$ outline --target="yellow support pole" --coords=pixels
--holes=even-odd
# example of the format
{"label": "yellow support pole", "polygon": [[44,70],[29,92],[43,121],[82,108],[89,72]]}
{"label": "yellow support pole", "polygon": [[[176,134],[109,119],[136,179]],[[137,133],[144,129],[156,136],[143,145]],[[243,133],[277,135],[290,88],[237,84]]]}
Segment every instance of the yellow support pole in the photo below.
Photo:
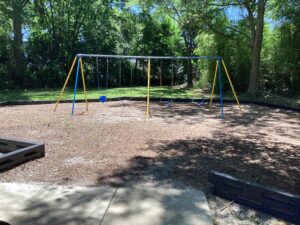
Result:
{"label": "yellow support pole", "polygon": [[73,61],[72,65],[69,71],[66,79],[62,89],[59,96],[58,95],[57,101],[55,106],[54,111],[55,112],[58,106],[60,100],[63,94],[67,84],[69,80],[70,76],[72,72],[77,59],[77,56],[76,56]]}
{"label": "yellow support pole", "polygon": [[86,106],[86,111],[88,111],[88,104],[86,92],[86,87],[84,73],[83,67],[83,63],[82,58],[80,58],[80,62],[81,72],[83,85],[84,93],[85,100]]}
{"label": "yellow support pole", "polygon": [[146,117],[148,120],[149,116],[151,116],[150,111],[150,71],[151,65],[150,58],[148,58],[148,62],[147,75],[147,102]]}
{"label": "yellow support pole", "polygon": [[242,111],[242,109],[239,101],[235,91],[229,75],[227,68],[222,58],[222,63],[224,68],[229,82],[233,93],[235,98],[240,110],[241,113]]}
{"label": "yellow support pole", "polygon": [[218,68],[219,61],[217,59],[216,64],[216,65],[214,77],[212,86],[212,90],[210,99],[210,103],[209,108],[211,112],[212,104],[212,103],[214,91],[216,80]]}

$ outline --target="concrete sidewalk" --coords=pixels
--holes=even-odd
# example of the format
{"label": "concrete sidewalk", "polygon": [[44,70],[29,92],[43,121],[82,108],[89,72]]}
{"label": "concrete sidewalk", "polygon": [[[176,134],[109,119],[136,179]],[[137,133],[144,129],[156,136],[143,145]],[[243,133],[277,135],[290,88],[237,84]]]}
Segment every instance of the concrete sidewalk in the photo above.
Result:
{"label": "concrete sidewalk", "polygon": [[200,191],[188,191],[173,189],[161,189],[157,188],[149,189],[134,189],[123,188],[117,189],[116,193],[106,214],[102,221],[101,225],[117,225],[121,224],[128,225],[202,225],[212,225],[208,206],[204,193]]}
{"label": "concrete sidewalk", "polygon": [[170,224],[174,225],[179,224],[193,225],[197,224],[202,225],[212,225],[212,223],[206,199],[204,193],[200,191],[189,191],[173,189],[165,189],[153,188],[141,189],[125,188],[97,187],[60,186],[48,185],[36,185],[9,183],[0,183],[0,220],[7,222],[13,225],[97,225],[165,225]]}

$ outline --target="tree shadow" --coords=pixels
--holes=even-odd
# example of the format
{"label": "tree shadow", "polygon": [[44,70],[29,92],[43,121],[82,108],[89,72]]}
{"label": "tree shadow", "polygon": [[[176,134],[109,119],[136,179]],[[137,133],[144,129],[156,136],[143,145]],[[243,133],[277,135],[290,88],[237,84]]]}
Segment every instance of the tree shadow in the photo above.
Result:
{"label": "tree shadow", "polygon": [[210,224],[210,214],[206,204],[205,196],[201,193],[197,191],[190,191],[175,189],[147,188],[139,189],[118,188],[116,195],[113,199],[109,210],[101,224],[158,224]]}
{"label": "tree shadow", "polygon": [[[237,138],[231,135],[226,135],[219,132],[214,134],[212,138],[185,139],[172,141],[162,141],[158,142],[154,140],[149,141],[146,148],[140,150],[143,151],[155,151],[158,155],[154,157],[148,157],[138,156],[131,158],[128,166],[123,168],[116,169],[112,175],[106,176],[99,175],[97,184],[106,184],[118,187],[143,185],[149,183],[155,187],[159,187],[163,186],[183,189],[190,188],[204,191],[207,195],[208,201],[227,204],[212,194],[211,184],[208,181],[208,174],[211,170],[215,170],[268,186],[277,188],[291,193],[300,194],[300,167],[299,163],[300,155],[299,146],[283,143],[276,143],[271,146],[265,143],[255,141],[260,139],[260,135],[253,136],[250,140]],[[251,211],[245,207],[236,207],[232,214],[225,213],[213,216],[227,218],[230,224],[230,216],[234,215],[242,220],[257,221],[266,221],[271,218],[264,214]],[[220,206],[214,206],[214,208],[220,208]]]}
{"label": "tree shadow", "polygon": [[[6,196],[4,202],[7,198],[10,204],[12,204],[7,207],[13,210],[6,214],[2,214],[3,218],[2,219],[11,224],[29,225],[62,224],[66,225],[81,224],[92,225],[100,223],[100,220],[103,216],[115,189],[111,188],[92,188],[84,189],[69,187],[65,187],[43,186],[32,190],[30,196],[24,196],[15,192],[1,193]],[[0,191],[5,191],[5,189]]]}
{"label": "tree shadow", "polygon": [[[150,102],[150,111],[153,118],[160,118],[166,123],[176,123],[183,122],[187,124],[200,124],[209,120],[215,119],[217,121],[222,121],[223,127],[234,128],[243,128],[246,132],[246,129],[251,128],[255,132],[259,132],[264,128],[268,128],[271,130],[278,132],[278,134],[288,136],[297,140],[300,135],[300,130],[298,129],[300,125],[300,113],[281,109],[272,109],[267,107],[254,105],[252,104],[242,106],[243,112],[241,113],[237,105],[230,103],[226,103],[224,106],[224,119],[221,118],[221,112],[220,105],[213,103],[211,111],[209,108],[209,100],[205,100],[200,102],[189,102],[191,103],[173,102],[171,98],[167,100],[162,99],[161,101]],[[146,103],[134,101],[133,102],[127,101],[126,103],[110,105],[112,107],[134,107],[141,111],[146,112]],[[289,127],[289,133],[285,132],[285,127]]]}
{"label": "tree shadow", "polygon": [[[197,102],[183,103],[173,102],[172,99],[160,99],[162,100],[157,99],[157,101],[150,103],[150,112],[153,118],[161,119],[166,123],[172,124],[173,123],[183,122],[189,124],[194,124],[199,123],[199,119],[204,119],[209,117],[211,118],[220,119],[220,115],[211,113],[208,107],[208,102],[206,101],[200,102],[200,104]],[[139,110],[145,114],[146,112],[146,103],[141,101],[121,101],[120,104],[115,103],[108,106],[114,108],[125,107],[133,107]],[[216,111],[218,107],[214,106],[212,109]]]}
{"label": "tree shadow", "polygon": [[253,125],[264,126],[269,123],[283,121],[288,123],[292,125],[300,125],[300,116],[299,112],[295,112],[290,110],[277,109],[251,104],[243,106],[243,112],[239,114],[239,109],[236,107],[231,109],[226,109],[226,121],[233,126],[238,125],[249,126]]}
{"label": "tree shadow", "polygon": [[156,151],[157,157],[147,157],[137,156],[131,159],[128,168],[122,168],[115,170],[111,176],[99,176],[98,183],[102,184],[104,183],[116,186],[123,186],[137,182],[146,182],[150,180],[162,185],[169,183],[176,187],[185,187],[190,186],[196,188],[205,190],[210,188],[207,178],[208,174],[211,170],[216,170],[251,181],[258,182],[267,185],[276,187],[292,193],[300,194],[300,167],[298,163],[300,157],[299,146],[285,143],[274,143],[270,146],[263,142],[254,141],[260,139],[258,135],[249,140],[237,138],[231,135],[227,135],[220,133],[215,133],[212,138],[202,138],[194,139],[156,142],[155,140],[149,141],[147,149],[141,149],[141,151]]}
{"label": "tree shadow", "polygon": [[17,90],[13,92],[11,91],[0,91],[0,103],[3,102],[9,101],[24,100],[30,100],[29,96],[27,94],[26,96],[26,91],[24,90]]}

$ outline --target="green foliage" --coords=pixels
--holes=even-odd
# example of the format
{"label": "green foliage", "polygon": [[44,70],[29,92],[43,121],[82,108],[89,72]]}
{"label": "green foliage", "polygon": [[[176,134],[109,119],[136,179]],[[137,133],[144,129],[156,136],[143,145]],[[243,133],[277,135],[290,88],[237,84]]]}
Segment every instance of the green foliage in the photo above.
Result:
{"label": "green foliage", "polygon": [[[92,53],[138,55],[218,55],[222,56],[227,66],[237,92],[246,92],[249,85],[249,78],[251,62],[251,30],[245,6],[246,1],[226,0],[187,1],[175,0],[123,0],[43,0],[27,1],[3,0],[0,4],[0,88],[11,89],[17,87],[12,78],[15,66],[13,48],[14,44],[13,15],[13,9],[20,9],[23,35],[22,49],[25,53],[24,88],[56,88],[61,87],[67,72],[76,53]],[[298,0],[269,0],[267,7],[262,51],[261,56],[261,75],[259,80],[263,94],[267,96],[275,94],[287,96],[300,96],[300,5]],[[207,60],[192,61],[192,71],[188,70],[186,61],[163,61],[164,84],[170,84],[172,73],[177,85],[186,83],[191,71],[193,80],[199,88],[210,88],[215,68],[215,63]],[[120,63],[116,60],[109,60],[109,87],[145,85],[146,79],[146,64],[141,60],[137,62],[121,61],[121,81],[119,81]],[[85,70],[89,87],[96,87],[98,74],[101,88],[105,85],[106,60],[98,60],[98,73],[95,59],[85,59]],[[160,61],[152,61],[153,85],[159,85]],[[231,90],[225,75],[222,83],[224,90]],[[255,4],[250,4],[250,11],[255,9]],[[133,81],[129,80],[133,70]],[[71,77],[71,86],[74,81],[74,76]]]}

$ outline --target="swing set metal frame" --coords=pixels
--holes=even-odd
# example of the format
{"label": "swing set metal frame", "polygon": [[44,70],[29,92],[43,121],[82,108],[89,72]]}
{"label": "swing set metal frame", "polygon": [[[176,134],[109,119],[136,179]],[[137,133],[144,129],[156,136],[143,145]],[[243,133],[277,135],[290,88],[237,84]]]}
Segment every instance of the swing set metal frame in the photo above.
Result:
{"label": "swing set metal frame", "polygon": [[[147,83],[146,118],[151,117],[150,108],[150,99],[151,77],[151,60],[158,60],[156,59],[165,60],[177,60],[204,59],[216,61],[215,71],[213,80],[209,106],[210,112],[212,107],[212,103],[217,77],[218,75],[219,85],[219,94],[220,104],[221,118],[224,119],[224,107],[223,103],[222,82],[222,75],[221,66],[222,64],[227,78],[228,80],[232,91],[241,113],[242,109],[231,80],[231,79],[224,61],[221,56],[138,56],[116,55],[88,54],[77,54],[74,59],[65,81],[62,89],[60,93],[57,98],[57,101],[55,105],[54,112],[55,112],[62,97],[71,75],[77,60],[77,65],[72,106],[72,110],[71,115],[74,115],[75,106],[77,89],[78,83],[79,71],[81,71],[85,103],[86,107],[86,111],[88,111],[88,103],[86,91],[86,85],[83,66],[83,58],[96,58],[98,61],[98,58],[107,58],[107,72],[108,70],[108,59],[133,59],[137,60],[139,59],[143,59],[148,61],[147,70]],[[107,74],[108,77],[108,71]]]}

